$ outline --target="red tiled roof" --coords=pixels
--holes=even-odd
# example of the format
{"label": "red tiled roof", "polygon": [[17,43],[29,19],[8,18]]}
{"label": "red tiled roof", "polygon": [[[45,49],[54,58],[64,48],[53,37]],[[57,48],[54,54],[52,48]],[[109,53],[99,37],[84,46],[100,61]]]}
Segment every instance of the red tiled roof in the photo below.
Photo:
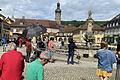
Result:
{"label": "red tiled roof", "polygon": [[[93,24],[93,31],[104,31],[104,28],[101,27],[95,24]],[[80,27],[80,30],[87,30],[88,25],[87,24],[89,23],[85,23],[84,25]]]}
{"label": "red tiled roof", "polygon": [[[19,18],[15,19],[15,22],[11,24],[11,27],[24,27],[22,26],[27,27],[33,25],[37,25],[35,24],[40,25],[41,25],[47,28],[53,28],[58,29],[59,27],[59,25],[55,22],[57,21],[48,20],[44,20],[30,19],[17,19]],[[20,23],[23,23],[23,25],[20,25]]]}
{"label": "red tiled roof", "polygon": [[[93,31],[104,31],[105,29],[95,24],[94,21],[93,22],[93,29],[92,27]],[[87,30],[88,26],[88,20],[89,20],[88,18],[86,22],[86,23],[80,27],[80,30]],[[91,20],[94,20],[91,18],[89,19]]]}
{"label": "red tiled roof", "polygon": [[77,29],[77,27],[70,25],[66,25],[68,26],[64,26],[64,29],[63,27],[62,32],[68,33],[72,33],[73,31]]}

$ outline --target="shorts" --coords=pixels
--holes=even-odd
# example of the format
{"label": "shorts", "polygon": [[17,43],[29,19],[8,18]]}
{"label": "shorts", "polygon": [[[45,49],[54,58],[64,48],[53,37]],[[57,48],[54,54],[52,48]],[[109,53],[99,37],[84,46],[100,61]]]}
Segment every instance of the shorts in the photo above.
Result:
{"label": "shorts", "polygon": [[112,75],[112,71],[107,71],[99,69],[96,70],[96,75],[100,77],[111,77]]}
{"label": "shorts", "polygon": [[48,57],[51,58],[53,57],[54,53],[54,52],[49,50],[48,53]]}

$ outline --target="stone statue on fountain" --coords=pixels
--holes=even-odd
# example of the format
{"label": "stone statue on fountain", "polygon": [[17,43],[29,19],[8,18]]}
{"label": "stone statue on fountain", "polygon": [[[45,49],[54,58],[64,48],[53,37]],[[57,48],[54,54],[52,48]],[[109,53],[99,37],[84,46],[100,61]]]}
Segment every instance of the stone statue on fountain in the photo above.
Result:
{"label": "stone statue on fountain", "polygon": [[[87,47],[91,47],[94,42],[94,38],[93,27],[93,19],[91,18],[92,12],[90,11],[92,10],[88,11],[88,15],[87,24],[87,29],[84,40],[86,41],[86,45]],[[86,39],[85,40],[85,38],[86,38]]]}

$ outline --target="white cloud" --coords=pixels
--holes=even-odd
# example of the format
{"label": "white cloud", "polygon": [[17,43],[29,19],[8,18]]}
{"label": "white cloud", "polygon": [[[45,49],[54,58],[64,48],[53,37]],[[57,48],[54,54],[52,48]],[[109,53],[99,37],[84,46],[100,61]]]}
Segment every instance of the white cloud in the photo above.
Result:
{"label": "white cloud", "polygon": [[120,0],[113,0],[115,3],[120,5]]}
{"label": "white cloud", "polygon": [[[91,10],[93,11],[93,15],[92,15],[95,20],[105,20],[110,19],[110,18],[115,16],[115,15],[119,14],[120,10],[120,0],[95,0],[97,1],[93,0],[59,0],[61,4],[62,14],[62,20],[85,20],[87,18],[87,14],[88,10],[92,9]],[[16,0],[18,1],[14,0],[0,0],[0,7],[2,10],[2,12],[0,12],[1,13],[5,14],[3,15],[10,16],[15,15],[16,17],[20,17],[25,16],[27,18],[31,18],[46,19],[50,19],[54,20],[54,14],[55,14],[54,12],[56,8],[56,4],[57,0]]]}

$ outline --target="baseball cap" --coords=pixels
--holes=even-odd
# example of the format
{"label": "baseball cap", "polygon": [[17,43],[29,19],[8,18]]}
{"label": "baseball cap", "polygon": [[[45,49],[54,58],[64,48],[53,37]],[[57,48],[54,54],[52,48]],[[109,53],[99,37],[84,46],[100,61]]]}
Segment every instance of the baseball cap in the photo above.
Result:
{"label": "baseball cap", "polygon": [[47,54],[43,52],[42,51],[39,57],[42,59],[46,59],[49,60],[49,58]]}

